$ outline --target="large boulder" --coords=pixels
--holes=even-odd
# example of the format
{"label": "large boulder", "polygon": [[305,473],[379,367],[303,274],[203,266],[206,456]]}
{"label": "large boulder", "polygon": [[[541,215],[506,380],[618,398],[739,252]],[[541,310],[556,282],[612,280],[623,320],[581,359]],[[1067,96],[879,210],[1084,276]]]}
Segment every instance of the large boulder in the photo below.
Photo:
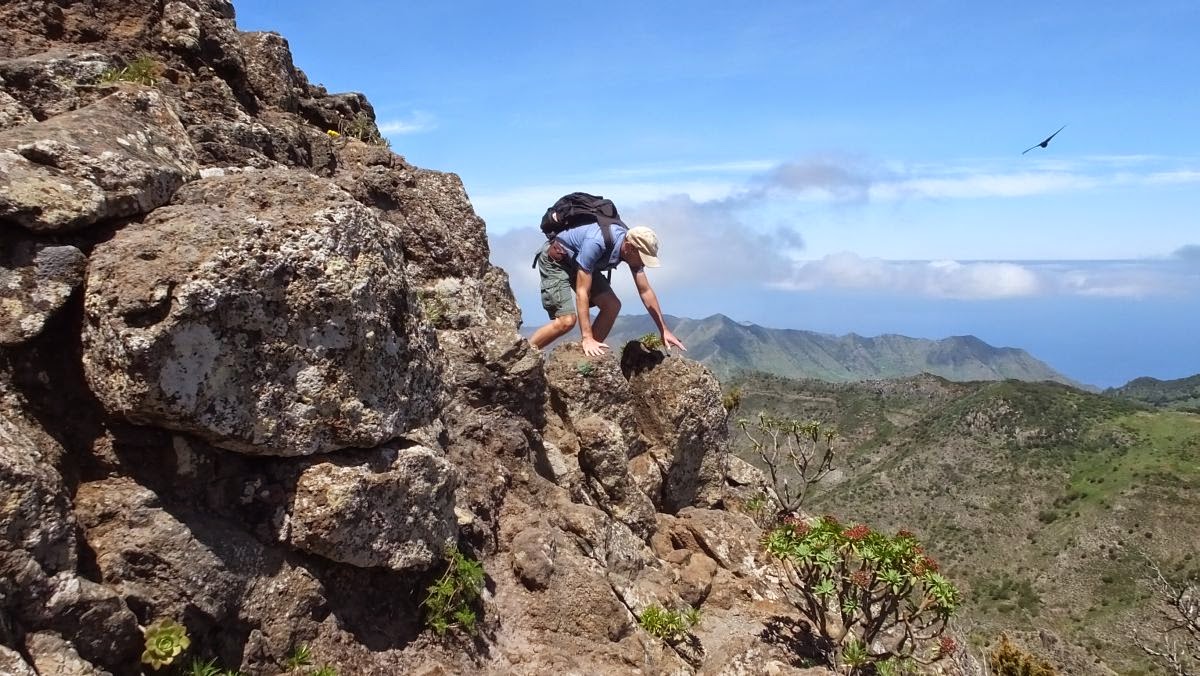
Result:
{"label": "large boulder", "polygon": [[[545,367],[548,392],[545,414],[549,422],[543,434],[551,446],[565,455],[563,461],[569,467],[577,464],[583,475],[584,502],[598,506],[642,537],[648,537],[654,526],[654,504],[630,473],[630,459],[645,451],[645,443],[638,433],[630,406],[629,386],[616,363],[610,359],[587,357],[576,343],[558,347],[549,357]],[[572,473],[568,470],[562,478],[569,480]],[[550,469],[556,463],[541,463]]]}
{"label": "large boulder", "polygon": [[239,39],[245,52],[247,69],[246,74],[249,85],[261,105],[291,112],[296,111],[298,93],[303,90],[304,83],[294,65],[287,40],[278,34],[271,32],[240,33]]}
{"label": "large boulder", "polygon": [[147,622],[164,616],[186,621],[195,629],[197,619],[212,624],[227,621],[234,616],[246,583],[231,571],[227,559],[249,559],[255,557],[259,546],[250,539],[222,530],[212,518],[197,522],[220,536],[219,543],[207,544],[197,539],[190,525],[165,509],[153,491],[127,478],[112,478],[80,485],[76,497],[76,508],[87,544],[93,553],[102,581],[133,606],[143,609]]}
{"label": "large boulder", "polygon": [[179,186],[198,175],[195,154],[184,128],[160,91],[130,85],[116,89],[112,94],[89,106],[36,123],[0,132],[0,223],[17,224],[35,232],[61,232],[85,227],[99,221],[142,215],[168,202]]}
{"label": "large boulder", "polygon": [[663,471],[660,508],[671,514],[687,506],[711,507],[721,503],[726,493],[727,458],[729,454],[726,413],[721,401],[720,384],[708,369],[700,363],[678,356],[666,356],[656,350],[646,350],[641,343],[633,341],[624,348],[622,366],[629,379],[628,389],[637,427],[647,439]]}
{"label": "large boulder", "polygon": [[89,385],[106,409],[134,421],[194,433],[217,446],[253,455],[301,456],[349,447],[373,448],[428,424],[441,404],[441,367],[431,331],[414,308],[394,225],[381,221],[339,188],[304,171],[276,170],[208,177],[181,189],[170,206],[158,209],[141,223],[132,223],[95,248],[91,259],[85,301],[84,365]]}
{"label": "large boulder", "polygon": [[86,266],[86,256],[74,246],[53,246],[21,238],[8,238],[0,234],[0,277],[0,345],[10,345],[24,342],[40,333],[51,315],[64,305],[72,293],[83,282]]}
{"label": "large boulder", "polygon": [[398,571],[427,569],[442,559],[447,546],[453,543],[457,534],[457,523],[454,511],[455,471],[442,454],[424,447],[384,448],[351,454],[345,453],[311,465],[302,471],[296,484],[282,538],[295,548],[358,567],[383,567]]}

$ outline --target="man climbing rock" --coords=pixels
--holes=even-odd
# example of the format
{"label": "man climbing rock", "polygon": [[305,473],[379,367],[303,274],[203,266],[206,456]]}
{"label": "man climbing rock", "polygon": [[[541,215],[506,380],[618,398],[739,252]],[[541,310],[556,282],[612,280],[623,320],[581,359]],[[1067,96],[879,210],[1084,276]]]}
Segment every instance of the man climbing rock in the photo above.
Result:
{"label": "man climbing rock", "polygon": [[[598,356],[610,347],[604,343],[620,311],[621,304],[603,273],[625,262],[629,267],[641,300],[658,329],[665,347],[687,349],[667,328],[655,293],[645,272],[645,267],[658,267],[659,240],[653,230],[642,226],[629,228],[620,219],[611,201],[583,193],[573,193],[560,199],[548,210],[542,222],[542,229],[548,238],[536,257],[535,264],[540,273],[542,302],[551,321],[536,331],[529,340],[535,347],[544,348],[579,324],[584,352],[591,356]],[[589,313],[592,306],[600,311],[593,322]]]}

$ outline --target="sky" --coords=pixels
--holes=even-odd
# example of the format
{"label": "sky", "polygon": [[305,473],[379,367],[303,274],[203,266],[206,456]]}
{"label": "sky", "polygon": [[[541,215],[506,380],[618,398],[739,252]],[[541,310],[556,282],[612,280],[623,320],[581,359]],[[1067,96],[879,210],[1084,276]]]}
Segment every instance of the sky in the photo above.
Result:
{"label": "sky", "polygon": [[[332,92],[365,92],[394,151],[416,166],[457,173],[487,227],[492,261],[507,270],[527,325],[544,321],[531,259],[542,239],[536,223],[556,197],[579,190],[613,198],[629,225],[649,225],[659,233],[662,267],[648,273],[666,314],[702,318],[717,313],[771,327],[870,336],[891,333],[927,338],[972,334],[996,346],[1020,347],[1079,382],[1107,388],[1143,375],[1169,379],[1200,373],[1200,45],[1200,2],[1181,1],[1014,3],[835,1],[484,2],[448,0],[414,3],[235,0],[239,29],[277,31],[289,41],[297,67]],[[644,312],[624,267],[613,276],[626,313]],[[1034,146],[1065,125],[1045,148]]]}

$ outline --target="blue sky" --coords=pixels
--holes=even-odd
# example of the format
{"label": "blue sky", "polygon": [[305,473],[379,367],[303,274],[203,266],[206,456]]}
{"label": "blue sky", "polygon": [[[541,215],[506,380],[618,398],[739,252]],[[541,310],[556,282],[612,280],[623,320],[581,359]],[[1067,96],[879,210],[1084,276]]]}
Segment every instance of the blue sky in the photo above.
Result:
{"label": "blue sky", "polygon": [[[547,205],[564,192],[584,190],[613,198],[629,222],[659,230],[664,268],[650,272],[666,313],[697,317],[718,313],[768,326],[867,335],[893,333],[932,338],[970,333],[996,345],[1022,347],[1078,381],[1109,387],[1143,374],[1172,379],[1200,372],[1200,49],[1200,2],[1135,3],[785,2],[563,2],[273,2],[237,1],[239,28],[277,31],[289,40],[297,66],[332,91],[366,92],[395,151],[417,166],[458,173],[489,231],[493,261],[508,271],[528,324],[542,321],[535,276],[527,264],[541,237],[535,226]],[[641,311],[627,274],[614,276],[627,313]],[[1021,152],[1063,125],[1068,126],[1044,149]]]}

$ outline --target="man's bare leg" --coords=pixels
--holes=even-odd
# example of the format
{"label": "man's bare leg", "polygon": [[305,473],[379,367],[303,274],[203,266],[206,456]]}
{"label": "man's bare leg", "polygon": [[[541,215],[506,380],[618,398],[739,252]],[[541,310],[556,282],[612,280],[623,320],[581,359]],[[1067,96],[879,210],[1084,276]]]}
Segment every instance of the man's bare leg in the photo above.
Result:
{"label": "man's bare leg", "polygon": [[594,304],[599,310],[597,317],[592,323],[592,329],[593,335],[597,341],[604,342],[613,326],[621,308],[621,302],[614,292],[608,291],[593,299]]}
{"label": "man's bare leg", "polygon": [[539,349],[543,349],[550,344],[570,331],[576,326],[577,320],[576,315],[572,314],[557,317],[547,324],[539,328],[530,338],[530,342]]}

